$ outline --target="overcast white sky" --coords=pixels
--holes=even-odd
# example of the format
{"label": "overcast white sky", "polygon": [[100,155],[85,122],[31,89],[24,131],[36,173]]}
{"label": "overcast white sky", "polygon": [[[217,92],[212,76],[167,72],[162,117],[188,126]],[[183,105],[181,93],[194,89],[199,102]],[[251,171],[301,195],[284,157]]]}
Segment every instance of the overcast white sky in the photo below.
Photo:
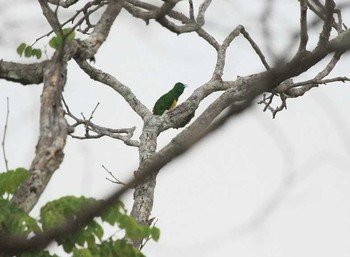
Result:
{"label": "overcast white sky", "polygon": [[[149,242],[144,251],[148,257],[207,256],[227,256],[254,257],[293,256],[344,257],[350,255],[350,205],[348,200],[350,191],[350,159],[349,84],[334,83],[312,90],[302,97],[288,100],[288,109],[278,114],[275,120],[258,104],[232,120],[212,136],[198,145],[181,158],[166,166],[159,176],[152,215],[158,219],[157,225],[162,230],[159,243]],[[130,87],[138,98],[151,109],[159,96],[170,89],[176,81],[181,81],[189,85],[180,100],[184,100],[199,86],[209,80],[216,61],[215,51],[204,41],[194,34],[176,36],[153,22],[148,26],[123,11],[116,21],[109,38],[97,54],[95,66],[115,76],[119,80]],[[32,214],[36,217],[41,206],[48,201],[66,195],[82,195],[101,198],[116,189],[115,185],[104,179],[107,175],[101,167],[102,163],[123,181],[131,175],[138,163],[137,149],[128,147],[121,142],[107,138],[94,141],[81,141],[69,138],[65,152],[64,162],[56,173]],[[10,97],[10,116],[6,148],[11,168],[30,167],[38,137],[38,113],[42,85],[22,86],[0,80],[0,133],[3,129],[6,109],[6,97]],[[107,87],[91,81],[72,60],[69,65],[68,80],[64,93],[66,100],[75,114],[82,112],[88,115],[99,101],[100,105],[94,119],[97,124],[118,128],[137,126],[136,140],[143,124],[119,95]],[[14,50],[22,42],[30,43],[49,30],[36,1],[0,0],[0,33],[0,58],[6,60],[21,61]],[[260,19],[264,1],[259,0],[243,1],[215,0],[208,10],[205,28],[221,42],[230,31],[241,23],[264,50]],[[296,31],[299,20],[299,2],[290,0],[279,0],[270,19],[273,36],[272,49],[284,50],[290,40],[289,34]],[[224,78],[230,80],[245,75],[262,71],[263,67],[247,42],[241,37],[234,41],[229,51]],[[331,73],[331,77],[349,75],[349,56],[345,56],[336,69]],[[159,137],[159,148],[165,145],[179,131],[171,129]],[[310,79],[326,62],[297,79]],[[131,192],[123,198],[130,210],[132,202]],[[215,98],[209,96],[200,107],[198,113]],[[345,24],[350,25],[350,12],[343,16]],[[178,9],[186,10],[187,4],[185,0],[179,4]],[[310,36],[310,45],[317,41],[317,35]],[[5,170],[4,161],[0,160],[0,170]],[[38,45],[43,46],[48,42],[44,38]],[[201,1],[194,1],[196,8]]]}

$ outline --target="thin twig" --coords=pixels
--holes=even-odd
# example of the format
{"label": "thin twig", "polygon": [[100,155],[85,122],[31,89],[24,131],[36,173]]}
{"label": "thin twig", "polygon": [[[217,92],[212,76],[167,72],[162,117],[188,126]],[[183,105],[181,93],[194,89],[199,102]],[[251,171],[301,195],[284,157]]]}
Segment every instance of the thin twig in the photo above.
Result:
{"label": "thin twig", "polygon": [[[91,121],[96,110],[99,105],[98,102],[93,110],[88,120],[82,112],[81,114],[83,119],[76,117],[70,110],[65,100],[62,95],[62,100],[66,109],[65,114],[72,118],[75,122],[72,126],[71,124],[72,132],[68,134],[73,138],[82,140],[87,139],[97,139],[105,136],[109,137],[123,141],[127,145],[137,147],[139,147],[139,143],[137,140],[133,140],[132,138],[134,134],[136,127],[128,128],[122,128],[118,129],[110,128],[99,126],[95,124]],[[71,134],[74,132],[74,128],[80,126],[78,125],[83,125],[85,128],[85,132],[84,136],[78,136]],[[95,133],[92,135],[89,133],[91,132]]]}
{"label": "thin twig", "polygon": [[89,120],[92,120],[94,114],[100,104],[99,102],[98,102],[92,112],[89,118]]}
{"label": "thin twig", "polygon": [[7,129],[8,125],[9,113],[9,99],[8,97],[6,98],[7,102],[7,108],[6,119],[4,129],[2,144],[3,156],[5,164],[6,170],[9,171],[8,162],[5,149],[5,144]]}
{"label": "thin twig", "polygon": [[250,44],[254,50],[258,55],[261,61],[266,69],[267,70],[271,69],[270,68],[269,64],[268,64],[264,55],[257,44],[254,41],[249,34],[245,29],[244,26],[241,30],[241,34],[245,37]]}
{"label": "thin twig", "polygon": [[126,183],[125,183],[121,181],[117,178],[116,178],[112,172],[107,169],[103,164],[102,167],[114,180],[114,181],[110,179],[107,176],[106,179],[113,183],[118,184],[125,186],[126,186]]}

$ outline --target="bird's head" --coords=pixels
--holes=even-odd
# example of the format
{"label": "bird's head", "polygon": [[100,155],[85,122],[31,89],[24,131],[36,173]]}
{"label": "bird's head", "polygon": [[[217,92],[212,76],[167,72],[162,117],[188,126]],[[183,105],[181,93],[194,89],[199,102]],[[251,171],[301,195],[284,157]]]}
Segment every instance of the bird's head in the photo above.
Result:
{"label": "bird's head", "polygon": [[177,82],[174,87],[174,91],[175,91],[181,94],[183,93],[186,86],[187,85],[182,84],[184,83],[178,82]]}

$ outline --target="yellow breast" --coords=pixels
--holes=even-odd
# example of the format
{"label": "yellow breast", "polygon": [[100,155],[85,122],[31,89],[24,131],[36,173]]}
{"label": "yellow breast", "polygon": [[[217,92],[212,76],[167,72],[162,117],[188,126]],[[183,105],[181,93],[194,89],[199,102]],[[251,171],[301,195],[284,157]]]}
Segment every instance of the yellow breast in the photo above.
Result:
{"label": "yellow breast", "polygon": [[177,102],[175,99],[169,109],[169,111],[175,108],[177,103]]}

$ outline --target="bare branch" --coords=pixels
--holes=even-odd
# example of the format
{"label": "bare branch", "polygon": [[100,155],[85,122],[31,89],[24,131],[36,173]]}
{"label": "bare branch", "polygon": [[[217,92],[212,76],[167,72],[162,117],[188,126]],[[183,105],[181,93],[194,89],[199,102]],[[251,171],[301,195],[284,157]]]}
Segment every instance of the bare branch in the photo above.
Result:
{"label": "bare branch", "polygon": [[253,40],[245,29],[242,25],[238,25],[225,39],[222,44],[217,51],[217,61],[216,66],[214,70],[213,77],[221,78],[222,77],[225,64],[226,54],[227,49],[233,40],[241,33],[248,41],[254,50],[258,55],[263,64],[268,71],[270,68],[267,62],[265,57],[258,46]]}
{"label": "bare branch", "polygon": [[203,26],[205,23],[205,13],[212,1],[213,0],[204,0],[202,4],[200,5],[198,13],[196,20],[199,25],[199,26]]}
{"label": "bare branch", "polygon": [[[130,139],[133,137],[136,127],[128,128],[115,129],[99,126],[95,124],[91,121],[93,117],[93,115],[97,108],[99,104],[96,105],[89,118],[87,120],[82,114],[83,119],[77,118],[70,110],[67,104],[64,99],[62,99],[66,109],[66,114],[70,117],[75,120],[75,124],[70,126],[71,132],[69,135],[73,138],[82,140],[87,139],[97,139],[105,136],[123,141],[126,145],[130,146],[139,147],[139,141]],[[74,132],[74,128],[80,126],[78,125],[83,125],[85,128],[85,136],[78,136],[71,134]],[[90,133],[90,131],[94,133],[92,136]]]}
{"label": "bare branch", "polygon": [[[275,119],[277,113],[283,110],[283,109],[287,109],[286,100],[287,96],[283,93],[278,94],[274,93],[270,93],[272,94],[268,97],[267,98],[264,93],[264,96],[264,97],[262,101],[258,102],[258,104],[264,104],[265,106],[263,110],[264,111],[266,111],[268,109],[272,114],[272,118]],[[276,94],[277,95],[280,97],[281,104],[275,107],[273,107],[271,106],[273,98]]]}
{"label": "bare branch", "polygon": [[109,34],[111,28],[116,18],[119,14],[123,6],[123,0],[109,0],[107,7],[101,16],[101,17],[97,23],[94,27],[93,31],[89,37],[83,41],[79,41],[80,45],[78,53],[75,56],[76,60],[78,58],[84,60],[92,58],[106,39]]}
{"label": "bare branch", "polygon": [[[75,24],[72,28],[72,31],[79,27],[78,31],[82,33],[87,34],[90,29],[94,28],[95,25],[90,24],[90,18],[91,14],[92,14],[98,10],[106,4],[106,2],[102,0],[94,0],[84,5],[84,7],[77,11],[76,12],[74,16],[73,16],[62,24],[62,27],[71,22],[73,23],[78,16],[82,13],[83,13],[83,17],[80,18]],[[82,25],[85,20],[86,27],[85,29],[81,29],[81,25]],[[96,7],[92,8],[90,8],[94,6]]]}
{"label": "bare branch", "polygon": [[[287,109],[286,100],[288,98],[296,98],[304,95],[305,93],[313,88],[317,87],[322,84],[326,84],[336,82],[342,82],[344,83],[350,81],[350,78],[346,77],[337,77],[329,79],[323,79],[322,81],[322,76],[317,76],[313,79],[301,82],[295,83],[291,80],[286,80],[273,90],[273,92],[267,98],[264,93],[263,99],[257,103],[265,105],[263,111],[270,110],[275,119],[276,114],[284,109]],[[273,98],[276,95],[280,96],[281,104],[276,107],[271,106]]]}
{"label": "bare branch", "polygon": [[[312,0],[316,5],[320,9],[318,9],[313,5],[311,4],[309,0],[307,2],[307,7],[315,14],[320,18],[318,19],[316,19],[311,22],[311,25],[314,26],[321,22],[321,21],[325,21],[325,13],[324,6],[318,1]],[[339,22],[338,24],[334,22],[333,22],[332,26],[336,31],[343,31],[342,28],[343,24],[341,22],[340,29],[340,30],[339,29]],[[335,8],[334,12],[336,13],[339,11],[340,14],[340,10],[336,10]]]}
{"label": "bare branch", "polygon": [[250,36],[248,32],[246,31],[244,27],[243,27],[240,32],[248,41],[254,50],[258,55],[261,61],[266,69],[267,70],[271,69],[270,68],[269,64],[268,64],[264,55],[257,44],[254,41]]}
{"label": "bare branch", "polygon": [[308,40],[307,23],[307,0],[300,0],[300,39],[299,50],[297,51],[305,51]]}
{"label": "bare branch", "polygon": [[11,62],[0,60],[0,78],[10,81],[21,83],[23,85],[35,84],[39,84],[43,82],[43,74],[44,68],[48,65],[49,61],[43,61],[39,63],[26,64]]}
{"label": "bare branch", "polygon": [[[51,27],[56,34],[60,34],[62,33],[62,29],[61,25],[58,20],[56,12],[52,11],[48,5],[47,1],[43,0],[38,0],[42,9],[44,15]],[[57,7],[59,6],[58,4]]]}
{"label": "bare branch", "polygon": [[[159,23],[171,31],[178,34],[191,32],[194,31],[201,37],[205,40],[217,50],[218,50],[220,45],[218,43],[212,36],[201,27],[204,23],[204,14],[207,8],[211,1],[206,1],[201,4],[200,8],[197,18],[197,22],[187,17],[181,13],[171,10],[166,14],[171,18],[180,22],[185,25],[181,26],[177,25],[169,20],[165,17],[158,19]],[[159,7],[137,0],[127,0],[124,4],[125,9],[132,15],[135,17],[143,19],[147,25],[149,20],[153,18],[154,14],[158,12]],[[142,10],[144,10],[150,11],[148,12]]]}
{"label": "bare branch", "polygon": [[322,47],[326,45],[328,42],[330,37],[330,33],[333,25],[334,24],[334,20],[333,15],[335,7],[335,4],[333,0],[326,0],[325,3],[325,17],[322,31],[320,34],[319,38],[318,47]]}
{"label": "bare branch", "polygon": [[154,17],[156,20],[161,19],[167,15],[175,6],[177,3],[181,1],[182,0],[166,0],[163,5],[158,9],[154,16]]}
{"label": "bare branch", "polygon": [[42,193],[46,187],[52,175],[59,167],[63,160],[64,155],[63,150],[65,146],[68,126],[64,116],[64,111],[61,102],[61,94],[66,81],[66,63],[60,58],[59,53],[56,52],[52,59],[45,68],[44,83],[43,91],[41,99],[40,120],[40,135],[38,143],[36,147],[36,154],[29,170],[30,174],[29,179],[21,185],[11,200],[15,204],[26,212],[29,212],[37,202]]}
{"label": "bare branch", "polygon": [[[320,80],[315,80],[315,83],[320,84],[327,84],[333,82],[341,82],[346,83],[344,82],[350,81],[350,78],[346,77],[335,77],[335,78]],[[303,84],[313,83],[309,81],[308,82],[296,83],[296,86],[299,86]]]}
{"label": "bare branch", "polygon": [[6,136],[8,124],[9,114],[10,109],[9,108],[9,99],[7,96],[6,101],[7,105],[6,110],[6,117],[4,129],[2,142],[2,146],[3,156],[5,164],[6,170],[9,171],[8,162],[7,155],[6,157],[5,144]]}
{"label": "bare branch", "polygon": [[108,180],[113,183],[121,185],[126,186],[126,184],[122,182],[117,178],[115,177],[113,173],[108,170],[103,164],[102,167],[114,180],[112,180],[107,177],[105,178]]}
{"label": "bare branch", "polygon": [[217,60],[213,75],[213,78],[220,78],[222,77],[225,64],[226,54],[227,49],[231,43],[239,34],[243,27],[242,25],[238,25],[225,39],[223,43],[217,52]]}
{"label": "bare branch", "polygon": [[340,59],[343,52],[335,52],[335,53],[330,61],[324,69],[315,76],[314,80],[316,80],[317,81],[322,79],[328,75],[329,75],[332,70],[333,70]]}
{"label": "bare branch", "polygon": [[97,69],[92,66],[86,61],[81,61],[76,59],[79,66],[93,79],[107,85],[120,94],[133,110],[143,119],[148,115],[152,115],[151,111],[139,101],[129,88],[121,83],[116,78],[109,74]]}

